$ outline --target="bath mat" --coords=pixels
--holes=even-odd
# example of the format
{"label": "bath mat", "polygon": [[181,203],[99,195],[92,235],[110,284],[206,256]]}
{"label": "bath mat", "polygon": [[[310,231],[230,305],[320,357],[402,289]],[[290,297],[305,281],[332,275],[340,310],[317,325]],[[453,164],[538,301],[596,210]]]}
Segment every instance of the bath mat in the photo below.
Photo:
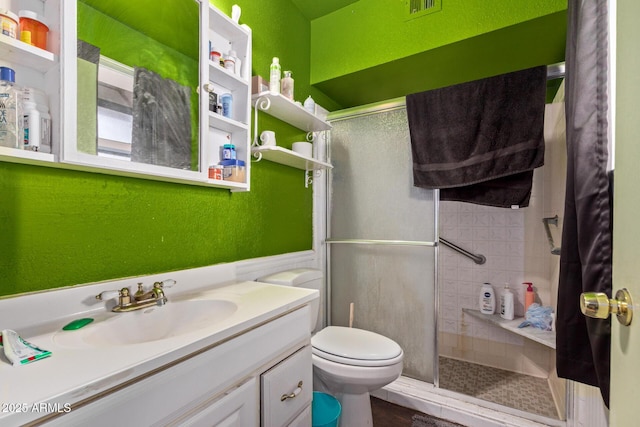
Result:
{"label": "bath mat", "polygon": [[449,422],[444,420],[423,415],[416,414],[412,416],[412,422],[411,427],[462,427],[461,425],[454,423]]}

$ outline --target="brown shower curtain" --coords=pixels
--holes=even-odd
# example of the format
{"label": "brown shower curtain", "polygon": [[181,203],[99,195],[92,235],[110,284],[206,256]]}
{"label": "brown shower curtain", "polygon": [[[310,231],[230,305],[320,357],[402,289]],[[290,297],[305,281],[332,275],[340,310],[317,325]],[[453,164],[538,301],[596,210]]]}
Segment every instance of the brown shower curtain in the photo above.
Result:
{"label": "brown shower curtain", "polygon": [[612,252],[612,217],[610,183],[607,171],[608,155],[607,91],[608,79],[608,0],[568,0],[568,27],[566,57],[566,82],[565,103],[567,126],[567,181],[561,255],[557,318],[557,370],[559,376],[598,387],[607,406],[609,402],[610,348],[610,320],[591,319],[583,316],[579,308],[579,297],[582,292],[597,291],[611,296],[612,278],[611,266]]}

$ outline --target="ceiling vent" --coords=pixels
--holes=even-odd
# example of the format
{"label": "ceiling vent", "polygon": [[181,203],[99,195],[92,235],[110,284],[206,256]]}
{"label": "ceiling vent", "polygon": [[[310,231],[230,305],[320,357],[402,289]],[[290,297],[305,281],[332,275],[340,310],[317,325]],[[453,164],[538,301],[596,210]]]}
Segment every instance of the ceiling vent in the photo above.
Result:
{"label": "ceiling vent", "polygon": [[428,14],[440,11],[441,9],[441,0],[407,0],[408,12],[408,16],[410,19],[419,17]]}

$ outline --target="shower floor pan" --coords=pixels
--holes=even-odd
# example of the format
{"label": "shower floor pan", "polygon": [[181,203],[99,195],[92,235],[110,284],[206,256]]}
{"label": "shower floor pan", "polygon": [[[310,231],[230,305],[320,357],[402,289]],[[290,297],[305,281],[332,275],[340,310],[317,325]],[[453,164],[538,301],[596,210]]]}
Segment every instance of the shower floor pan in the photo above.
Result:
{"label": "shower floor pan", "polygon": [[559,419],[554,400],[546,379],[533,377],[504,370],[440,356],[439,361],[439,387],[445,389],[488,401],[512,408],[555,419]]}

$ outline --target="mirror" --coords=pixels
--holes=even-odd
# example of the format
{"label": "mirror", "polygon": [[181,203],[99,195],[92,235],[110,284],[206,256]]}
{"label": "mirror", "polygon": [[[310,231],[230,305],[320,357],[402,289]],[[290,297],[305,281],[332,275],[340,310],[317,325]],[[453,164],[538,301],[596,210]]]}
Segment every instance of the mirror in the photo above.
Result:
{"label": "mirror", "polygon": [[78,0],[77,30],[78,46],[78,107],[77,152],[97,157],[98,161],[110,166],[121,161],[125,170],[128,164],[141,164],[195,171],[199,170],[198,122],[199,46],[199,2],[178,0],[164,0],[161,4],[147,0],[129,1]]}

